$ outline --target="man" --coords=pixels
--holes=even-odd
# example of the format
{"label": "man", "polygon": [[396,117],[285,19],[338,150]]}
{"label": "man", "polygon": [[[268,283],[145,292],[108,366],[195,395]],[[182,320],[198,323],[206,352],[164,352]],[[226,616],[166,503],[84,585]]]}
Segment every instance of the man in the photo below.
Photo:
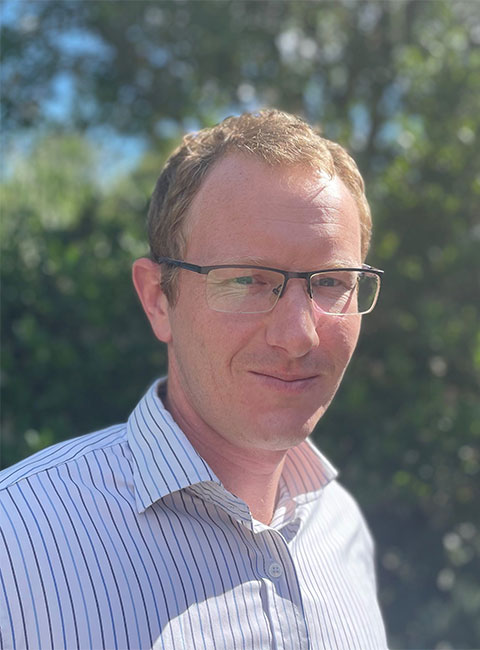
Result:
{"label": "man", "polygon": [[5,648],[120,648],[210,649],[367,650],[387,647],[376,596],[372,540],[355,502],[336,481],[334,469],[307,439],[333,398],[356,346],[362,315],[374,308],[382,272],[363,265],[370,239],[370,215],[360,175],[351,157],[338,145],[323,139],[301,120],[277,111],[263,111],[226,120],[216,127],[187,136],[167,162],[154,191],[149,214],[150,258],[135,261],[132,279],[155,336],[168,347],[168,380],[157,381],[124,424],[47,449],[3,473],[1,506],[3,532],[1,630]]}

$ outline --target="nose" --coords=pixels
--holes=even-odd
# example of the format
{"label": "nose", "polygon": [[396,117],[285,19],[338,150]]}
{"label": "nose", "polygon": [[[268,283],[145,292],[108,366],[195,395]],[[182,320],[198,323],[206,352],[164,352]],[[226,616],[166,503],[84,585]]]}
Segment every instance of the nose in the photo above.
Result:
{"label": "nose", "polygon": [[267,314],[266,335],[266,341],[271,346],[284,349],[291,358],[300,358],[318,345],[319,341],[317,330],[322,316],[316,309],[307,292],[304,279],[291,279],[282,297],[277,303],[272,311]]}

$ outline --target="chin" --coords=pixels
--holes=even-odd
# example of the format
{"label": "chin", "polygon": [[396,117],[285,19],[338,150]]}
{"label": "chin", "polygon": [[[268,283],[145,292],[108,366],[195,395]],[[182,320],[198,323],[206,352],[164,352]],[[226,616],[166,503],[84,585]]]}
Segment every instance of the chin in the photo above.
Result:
{"label": "chin", "polygon": [[309,416],[304,418],[297,416],[289,418],[287,413],[281,412],[277,412],[267,417],[260,420],[257,419],[256,433],[254,437],[257,447],[276,451],[285,450],[300,444],[312,433],[316,425],[325,412],[326,407],[322,407]]}

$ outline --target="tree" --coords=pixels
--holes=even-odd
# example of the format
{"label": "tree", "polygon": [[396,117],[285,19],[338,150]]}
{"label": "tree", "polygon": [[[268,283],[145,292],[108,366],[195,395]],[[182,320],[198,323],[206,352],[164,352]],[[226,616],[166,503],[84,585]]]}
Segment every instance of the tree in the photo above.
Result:
{"label": "tree", "polygon": [[[480,421],[478,397],[480,365],[478,232],[479,175],[480,18],[474,2],[371,1],[157,2],[78,2],[50,0],[24,3],[5,12],[3,44],[4,110],[8,146],[27,134],[34,142],[17,149],[18,164],[3,176],[2,268],[4,337],[3,424],[4,465],[40,446],[125,417],[150,378],[165,366],[165,359],[150,333],[129,285],[128,268],[132,258],[144,252],[143,224],[148,197],[166,152],[184,128],[201,127],[230,113],[267,104],[300,113],[323,126],[325,135],[350,147],[365,177],[376,226],[370,261],[386,270],[379,306],[365,320],[360,345],[342,389],[315,434],[320,445],[342,470],[341,479],[359,496],[377,539],[381,597],[393,648],[472,648],[480,646],[478,578],[474,573],[480,554],[477,516]],[[142,144],[143,159],[127,178],[98,183],[105,172],[98,157],[98,141],[108,142],[106,135],[135,136]]]}
{"label": "tree", "polygon": [[26,160],[18,164],[2,189],[2,208],[8,219],[3,219],[1,236],[4,337],[3,368],[3,416],[2,437],[4,466],[46,445],[111,423],[113,418],[126,418],[137,401],[139,386],[146,388],[148,381],[154,379],[159,368],[166,368],[163,348],[154,346],[130,281],[131,260],[146,253],[143,225],[152,172],[146,164],[114,191],[100,188],[96,180],[98,169],[93,151],[79,136],[44,137],[37,143]]}

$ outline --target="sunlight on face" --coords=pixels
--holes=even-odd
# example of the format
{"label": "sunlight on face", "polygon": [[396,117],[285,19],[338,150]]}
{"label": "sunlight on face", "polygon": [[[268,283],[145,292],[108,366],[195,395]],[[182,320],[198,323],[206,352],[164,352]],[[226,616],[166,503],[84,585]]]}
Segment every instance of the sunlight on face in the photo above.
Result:
{"label": "sunlight on face", "polygon": [[[291,278],[284,294],[272,311],[264,313],[226,313],[212,310],[207,301],[212,299],[206,288],[206,277],[181,270],[178,301],[169,314],[172,336],[169,346],[169,401],[175,411],[181,415],[184,427],[199,428],[242,447],[270,449],[285,449],[300,442],[309,434],[333,398],[356,344],[360,326],[360,316],[343,318],[325,314],[316,309],[308,295],[304,279]],[[231,155],[219,162],[209,174],[192,204],[189,216],[189,241],[185,260],[198,265],[229,264],[254,264],[294,271],[313,270],[348,264],[355,266],[361,265],[359,217],[354,200],[338,177],[330,181],[301,168],[271,168],[252,158]],[[226,301],[229,292],[243,292],[252,286],[251,276],[236,276],[233,287],[221,282],[214,290]],[[342,299],[335,294],[330,302]]]}

